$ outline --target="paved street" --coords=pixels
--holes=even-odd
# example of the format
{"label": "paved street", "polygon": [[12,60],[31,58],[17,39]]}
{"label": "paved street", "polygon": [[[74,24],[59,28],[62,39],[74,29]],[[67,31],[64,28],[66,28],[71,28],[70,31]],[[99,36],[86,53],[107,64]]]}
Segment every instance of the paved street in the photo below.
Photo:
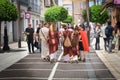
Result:
{"label": "paved street", "polygon": [[58,54],[58,59],[59,61],[55,63],[51,64],[50,62],[45,62],[40,58],[40,54],[38,53],[28,55],[11,66],[0,72],[0,80],[116,80],[109,70],[108,69],[100,59],[97,55],[94,49],[92,47],[91,50],[89,54],[87,54],[87,60],[86,62],[72,63],[64,63],[62,60],[62,51],[63,50],[59,49]]}

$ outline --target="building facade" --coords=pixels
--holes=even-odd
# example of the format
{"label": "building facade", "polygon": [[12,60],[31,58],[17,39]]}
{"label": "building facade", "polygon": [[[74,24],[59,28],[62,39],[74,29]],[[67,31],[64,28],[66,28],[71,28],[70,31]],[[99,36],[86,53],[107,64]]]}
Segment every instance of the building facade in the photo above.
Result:
{"label": "building facade", "polygon": [[[28,25],[28,23],[31,23],[33,28],[36,30],[37,25],[42,22],[43,18],[42,20],[43,15],[41,15],[42,11],[41,12],[43,6],[42,5],[43,2],[42,1],[44,0],[11,0],[9,1],[11,2],[18,8],[19,6],[20,10],[20,20],[18,23],[18,20],[16,21],[7,22],[7,29],[8,33],[9,43],[13,42],[17,42],[19,37],[18,35],[20,35],[21,40],[24,40],[24,36],[25,36],[23,33],[25,29]],[[1,35],[2,33],[1,38],[2,36],[2,41],[1,41],[3,45],[4,30],[5,22],[2,22],[1,28],[2,30]],[[30,20],[26,19],[26,11],[27,13],[29,8],[32,9],[28,12],[30,12]],[[18,24],[20,21],[20,25],[18,27]],[[18,1],[19,1],[19,5],[18,2]]]}

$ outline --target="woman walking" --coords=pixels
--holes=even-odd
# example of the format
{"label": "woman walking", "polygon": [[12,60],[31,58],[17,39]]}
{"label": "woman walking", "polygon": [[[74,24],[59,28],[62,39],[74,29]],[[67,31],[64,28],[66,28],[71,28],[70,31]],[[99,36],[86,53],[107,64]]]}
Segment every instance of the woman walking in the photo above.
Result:
{"label": "woman walking", "polygon": [[80,31],[79,31],[81,38],[80,36],[80,41],[79,46],[80,50],[83,50],[84,54],[83,62],[86,62],[86,53],[90,51],[88,41],[87,31],[86,33],[85,28],[83,25],[78,26],[80,27]]}
{"label": "woman walking", "polygon": [[55,24],[51,24],[48,35],[48,39],[49,51],[50,55],[49,53],[50,59],[50,61],[51,63],[56,62],[57,58],[56,60],[57,49],[58,51],[59,39],[59,34],[57,30],[57,26],[56,28]]}
{"label": "woman walking", "polygon": [[79,47],[78,49],[79,45],[79,38],[80,34],[79,36],[78,26],[75,26],[75,28],[72,34],[72,42],[71,40],[72,44],[72,62],[77,62],[78,64],[78,53]]}
{"label": "woman walking", "polygon": [[95,47],[96,50],[100,50],[100,34],[101,30],[100,25],[97,25],[97,26],[95,30],[95,36],[96,40]]}
{"label": "woman walking", "polygon": [[45,23],[44,25],[40,30],[39,35],[41,42],[41,47],[42,45],[41,50],[41,58],[46,61],[49,61],[49,56],[48,58],[49,54],[49,50],[47,40],[49,29],[49,23]]}

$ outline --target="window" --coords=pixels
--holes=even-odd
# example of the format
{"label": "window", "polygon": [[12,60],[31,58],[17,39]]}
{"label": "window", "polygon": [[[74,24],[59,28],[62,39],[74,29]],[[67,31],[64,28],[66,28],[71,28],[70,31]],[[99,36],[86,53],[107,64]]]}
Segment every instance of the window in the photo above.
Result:
{"label": "window", "polygon": [[50,7],[50,0],[44,0],[44,3],[45,7]]}

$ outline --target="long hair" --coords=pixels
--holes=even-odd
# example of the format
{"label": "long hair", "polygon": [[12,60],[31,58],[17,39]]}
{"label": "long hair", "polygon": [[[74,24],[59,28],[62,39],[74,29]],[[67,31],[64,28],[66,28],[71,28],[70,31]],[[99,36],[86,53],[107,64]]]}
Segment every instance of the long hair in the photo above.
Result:
{"label": "long hair", "polygon": [[57,28],[55,24],[51,24],[50,27],[50,31],[56,31],[57,29]]}
{"label": "long hair", "polygon": [[84,24],[82,24],[78,26],[81,27],[84,31],[85,29],[85,28]]}

